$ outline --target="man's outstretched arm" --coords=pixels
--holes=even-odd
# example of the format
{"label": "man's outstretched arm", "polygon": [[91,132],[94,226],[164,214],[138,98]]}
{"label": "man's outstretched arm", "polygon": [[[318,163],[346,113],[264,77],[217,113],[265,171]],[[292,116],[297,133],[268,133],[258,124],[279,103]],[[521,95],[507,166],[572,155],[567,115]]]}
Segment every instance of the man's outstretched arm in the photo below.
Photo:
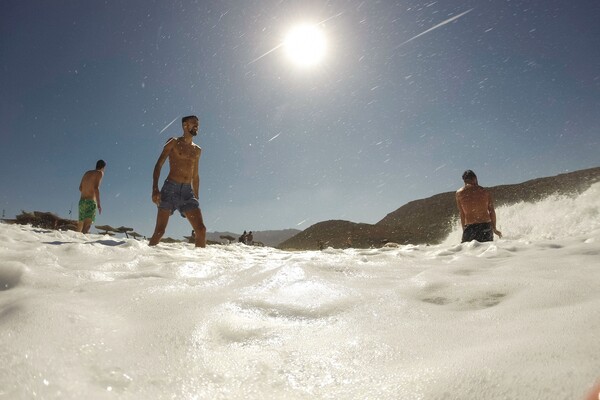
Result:
{"label": "man's outstretched arm", "polygon": [[490,218],[492,226],[493,231],[497,236],[501,238],[502,237],[502,233],[496,229],[496,215],[492,196],[489,193],[488,207],[488,211]]}
{"label": "man's outstretched arm", "polygon": [[460,200],[458,192],[457,192],[455,196],[457,207],[458,208],[461,222],[461,226],[464,231],[465,225],[465,215],[461,205],[461,200]]}
{"label": "man's outstretched arm", "polygon": [[196,159],[195,160],[193,169],[194,173],[192,180],[192,184],[193,190],[196,196],[196,198],[199,198],[199,180],[200,182],[199,175],[199,161],[201,154],[201,149],[198,149],[198,154]]}
{"label": "man's outstretched arm", "polygon": [[158,186],[158,182],[160,177],[160,172],[164,163],[169,156],[170,152],[174,145],[176,139],[172,138],[167,141],[155,165],[153,173],[152,196],[152,200],[157,206],[160,202],[160,191]]}

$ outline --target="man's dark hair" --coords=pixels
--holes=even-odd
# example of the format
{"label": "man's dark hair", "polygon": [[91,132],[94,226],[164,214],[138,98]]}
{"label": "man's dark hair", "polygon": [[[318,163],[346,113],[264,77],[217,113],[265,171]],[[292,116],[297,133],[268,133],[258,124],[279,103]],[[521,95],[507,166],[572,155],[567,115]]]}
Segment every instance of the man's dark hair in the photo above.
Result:
{"label": "man's dark hair", "polygon": [[463,173],[462,177],[463,181],[471,180],[477,178],[475,173],[471,170],[467,170]]}
{"label": "man's dark hair", "polygon": [[106,162],[103,160],[101,159],[97,161],[96,166],[96,170],[98,170],[104,168],[106,166]]}
{"label": "man's dark hair", "polygon": [[186,116],[182,118],[182,125],[186,122],[190,120],[194,119],[198,120],[198,117],[194,115],[188,115],[190,116]]}

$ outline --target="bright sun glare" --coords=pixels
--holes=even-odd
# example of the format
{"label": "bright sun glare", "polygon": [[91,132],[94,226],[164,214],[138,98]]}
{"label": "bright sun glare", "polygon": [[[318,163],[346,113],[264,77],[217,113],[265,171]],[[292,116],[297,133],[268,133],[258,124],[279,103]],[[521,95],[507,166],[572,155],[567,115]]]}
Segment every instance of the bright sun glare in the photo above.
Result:
{"label": "bright sun glare", "polygon": [[297,65],[305,67],[313,66],[321,61],[325,55],[326,43],[323,32],[315,25],[301,25],[292,29],[287,35],[284,42],[285,51],[289,58]]}

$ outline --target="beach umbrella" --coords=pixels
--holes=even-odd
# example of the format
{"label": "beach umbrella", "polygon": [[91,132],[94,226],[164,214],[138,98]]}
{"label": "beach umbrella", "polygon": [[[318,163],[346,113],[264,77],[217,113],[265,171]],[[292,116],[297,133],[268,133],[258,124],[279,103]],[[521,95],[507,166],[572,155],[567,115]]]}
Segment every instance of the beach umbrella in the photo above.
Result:
{"label": "beach umbrella", "polygon": [[161,239],[161,242],[168,243],[179,243],[182,241],[178,240],[168,237],[165,238]]}
{"label": "beach umbrella", "polygon": [[122,226],[116,229],[116,231],[120,233],[124,233],[125,234],[127,238],[129,238],[128,233],[129,231],[133,231],[135,229],[131,228]]}
{"label": "beach umbrella", "polygon": [[99,233],[112,236],[115,234],[111,234],[108,232],[116,232],[118,231],[114,228],[108,225],[102,225],[100,226],[96,226],[94,227],[98,230],[102,232]]}

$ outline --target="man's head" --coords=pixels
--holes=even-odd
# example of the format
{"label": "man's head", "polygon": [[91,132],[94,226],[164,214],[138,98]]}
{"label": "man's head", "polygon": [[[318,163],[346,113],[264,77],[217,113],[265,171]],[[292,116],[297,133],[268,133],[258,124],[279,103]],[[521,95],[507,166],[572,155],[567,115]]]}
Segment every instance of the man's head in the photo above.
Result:
{"label": "man's head", "polygon": [[471,170],[467,170],[463,173],[462,178],[464,182],[464,183],[471,184],[476,184],[477,182],[477,177],[475,173]]}
{"label": "man's head", "polygon": [[107,163],[103,160],[101,159],[97,161],[96,166],[96,170],[103,170],[105,168],[106,164]]}
{"label": "man's head", "polygon": [[199,122],[199,121],[198,117],[194,115],[189,115],[191,116],[186,116],[182,118],[182,125],[184,133],[188,133],[192,135],[192,136],[196,136],[198,132]]}

